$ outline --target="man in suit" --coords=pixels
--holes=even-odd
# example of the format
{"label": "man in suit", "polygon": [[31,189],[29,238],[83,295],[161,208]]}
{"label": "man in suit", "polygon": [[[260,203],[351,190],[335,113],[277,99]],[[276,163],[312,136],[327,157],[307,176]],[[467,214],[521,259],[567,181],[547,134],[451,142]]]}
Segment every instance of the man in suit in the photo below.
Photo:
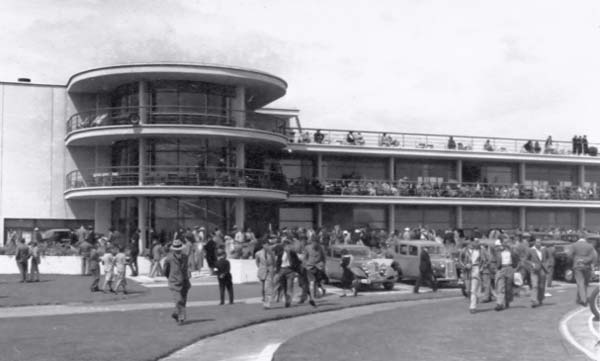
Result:
{"label": "man in suit", "polygon": [[30,252],[28,247],[25,243],[25,238],[20,238],[16,251],[16,255],[15,257],[17,265],[21,275],[21,283],[27,282],[28,260],[30,256]]}
{"label": "man in suit", "polygon": [[577,290],[576,303],[587,307],[588,294],[587,296],[587,289],[591,273],[592,264],[598,263],[598,256],[593,246],[583,238],[580,238],[579,240],[571,245],[571,255],[573,262],[574,277],[577,285]]}
{"label": "man in suit", "polygon": [[[261,284],[261,292],[263,304],[267,307],[266,288],[268,287],[267,282],[272,282],[272,276],[274,264],[273,256],[269,249],[270,245],[264,243],[262,247],[255,255],[255,261],[257,268],[257,277]],[[272,237],[268,240],[271,241]]]}
{"label": "man in suit", "polygon": [[[324,248],[319,243],[315,237],[310,237],[307,244],[304,249],[303,254],[303,260],[309,284],[306,289],[313,294],[312,295],[315,299],[318,292],[317,288],[320,286],[325,270],[326,256]],[[324,294],[325,289],[321,287]],[[303,299],[307,296],[303,294]]]}
{"label": "man in suit", "polygon": [[547,260],[546,264],[547,268],[546,285],[547,289],[552,287],[552,282],[554,273],[555,263],[555,255],[556,251],[554,245],[549,245],[551,246],[546,247]]}
{"label": "man in suit", "polygon": [[531,293],[531,306],[534,308],[542,305],[545,294],[546,276],[548,272],[547,264],[548,262],[548,255],[545,249],[542,248],[540,239],[536,239],[534,245],[529,250],[526,259],[527,267],[529,270],[532,292]]}
{"label": "man in suit", "polygon": [[188,257],[183,252],[184,247],[183,242],[179,239],[175,239],[171,246],[169,255],[166,258],[164,266],[164,273],[168,280],[169,289],[171,290],[175,304],[175,310],[171,316],[180,326],[184,323],[186,316],[186,305],[188,292],[191,287],[190,278],[190,274],[188,266]]}
{"label": "man in suit", "polygon": [[495,277],[496,291],[497,298],[495,310],[498,311],[508,308],[513,297],[513,292],[512,288],[515,269],[520,261],[519,257],[511,248],[508,240],[504,240],[502,247],[495,255],[496,259],[495,262],[497,269]]}
{"label": "man in suit", "polygon": [[420,286],[424,283],[432,287],[433,291],[436,292],[437,290],[437,282],[433,273],[431,262],[427,247],[422,247],[421,252],[419,266],[419,276],[416,281],[413,291],[413,293],[419,293]]}

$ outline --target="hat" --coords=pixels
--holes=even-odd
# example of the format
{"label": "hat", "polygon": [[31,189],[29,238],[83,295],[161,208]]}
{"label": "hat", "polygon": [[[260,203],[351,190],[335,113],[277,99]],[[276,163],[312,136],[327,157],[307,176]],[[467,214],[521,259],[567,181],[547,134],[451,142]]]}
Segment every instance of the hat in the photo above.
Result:
{"label": "hat", "polygon": [[175,239],[172,243],[171,247],[170,247],[172,251],[182,250],[183,248],[183,244],[181,240],[179,239]]}
{"label": "hat", "polygon": [[39,231],[39,229],[40,228],[36,227],[35,226],[34,231]]}
{"label": "hat", "polygon": [[501,246],[502,244],[501,240],[499,239],[497,239],[494,243],[495,246]]}
{"label": "hat", "polygon": [[405,227],[404,229],[405,231],[409,231],[411,229],[409,227]]}

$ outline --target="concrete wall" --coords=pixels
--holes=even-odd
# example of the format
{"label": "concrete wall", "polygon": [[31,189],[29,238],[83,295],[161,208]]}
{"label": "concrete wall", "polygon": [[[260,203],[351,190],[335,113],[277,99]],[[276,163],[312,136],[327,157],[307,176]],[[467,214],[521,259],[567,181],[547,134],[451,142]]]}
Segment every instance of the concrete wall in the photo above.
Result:
{"label": "concrete wall", "polygon": [[0,84],[0,235],[4,238],[4,218],[27,219],[91,219],[94,215],[93,202],[81,201],[69,204],[64,199],[66,169],[73,169],[74,162],[70,153],[66,150],[64,139],[70,104],[64,86],[46,86],[27,84],[5,84]]}

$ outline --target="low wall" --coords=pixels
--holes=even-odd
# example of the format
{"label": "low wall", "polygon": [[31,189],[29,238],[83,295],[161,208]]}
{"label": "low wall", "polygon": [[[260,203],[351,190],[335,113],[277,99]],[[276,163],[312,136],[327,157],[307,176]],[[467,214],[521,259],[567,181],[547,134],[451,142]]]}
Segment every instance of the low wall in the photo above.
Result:
{"label": "low wall", "polygon": [[[77,256],[42,256],[39,268],[41,274],[81,275],[81,257]],[[233,283],[237,284],[241,283],[258,282],[255,260],[245,260],[231,259],[230,262]],[[19,273],[14,256],[0,255],[0,274],[17,274]],[[148,275],[150,268],[150,261],[146,258],[142,257],[138,257],[139,275]],[[127,266],[127,275],[130,275],[130,268]],[[103,267],[101,267],[101,273],[103,273]]]}

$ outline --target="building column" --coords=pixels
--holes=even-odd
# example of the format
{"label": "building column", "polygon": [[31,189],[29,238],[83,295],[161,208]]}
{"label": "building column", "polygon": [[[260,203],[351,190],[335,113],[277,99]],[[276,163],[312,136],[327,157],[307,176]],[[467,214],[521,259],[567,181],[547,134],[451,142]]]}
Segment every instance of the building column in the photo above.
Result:
{"label": "building column", "polygon": [[244,198],[236,198],[235,201],[235,224],[238,230],[242,230],[244,229],[245,217],[245,202]]}
{"label": "building column", "polygon": [[388,166],[388,177],[389,181],[393,184],[395,180],[395,161],[394,157],[390,157],[389,159]]}
{"label": "building column", "polygon": [[323,159],[322,154],[317,154],[316,165],[316,177],[319,182],[319,183],[324,184],[323,169]]}
{"label": "building column", "polygon": [[147,243],[146,244],[147,227],[148,229],[147,222],[147,197],[138,197],[138,228],[140,231],[140,237],[138,246],[141,254],[146,247]]}
{"label": "building column", "polygon": [[456,228],[461,229],[463,228],[463,207],[459,205],[460,206],[456,206]]}
{"label": "building column", "polygon": [[245,88],[242,86],[236,86],[236,92],[235,98],[232,99],[231,108],[233,113],[232,118],[235,127],[245,127],[246,121],[246,105]]}
{"label": "building column", "polygon": [[388,233],[391,234],[395,231],[395,206],[394,204],[390,204],[388,207]]}
{"label": "building column", "polygon": [[[462,183],[463,181],[462,173],[463,164],[462,159],[458,159],[457,161],[456,170],[456,178],[458,183]],[[458,227],[461,228],[463,227]]]}
{"label": "building column", "polygon": [[245,168],[245,144],[243,143],[239,143],[237,144],[236,145],[236,168],[241,169]]}
{"label": "building column", "polygon": [[519,210],[519,228],[524,231],[525,231],[527,223],[526,222],[526,207],[520,207]]}
{"label": "building column", "polygon": [[580,208],[579,211],[578,221],[579,225],[579,229],[585,229],[586,227],[586,209],[584,208]]}
{"label": "building column", "polygon": [[578,184],[583,187],[585,183],[585,166],[582,164],[578,166]]}
{"label": "building column", "polygon": [[138,96],[140,124],[148,124],[148,111],[147,82],[142,80],[138,84]]}
{"label": "building column", "polygon": [[524,185],[526,181],[526,166],[524,162],[523,162],[519,164],[519,183],[520,185]]}
{"label": "building column", "polygon": [[146,163],[146,141],[143,137],[139,139],[138,156],[138,185],[142,187],[145,183],[145,174],[147,169],[146,168],[147,164]]}
{"label": "building column", "polygon": [[322,228],[323,226],[323,207],[322,203],[317,203],[316,208],[317,214],[316,218],[317,228]]}

